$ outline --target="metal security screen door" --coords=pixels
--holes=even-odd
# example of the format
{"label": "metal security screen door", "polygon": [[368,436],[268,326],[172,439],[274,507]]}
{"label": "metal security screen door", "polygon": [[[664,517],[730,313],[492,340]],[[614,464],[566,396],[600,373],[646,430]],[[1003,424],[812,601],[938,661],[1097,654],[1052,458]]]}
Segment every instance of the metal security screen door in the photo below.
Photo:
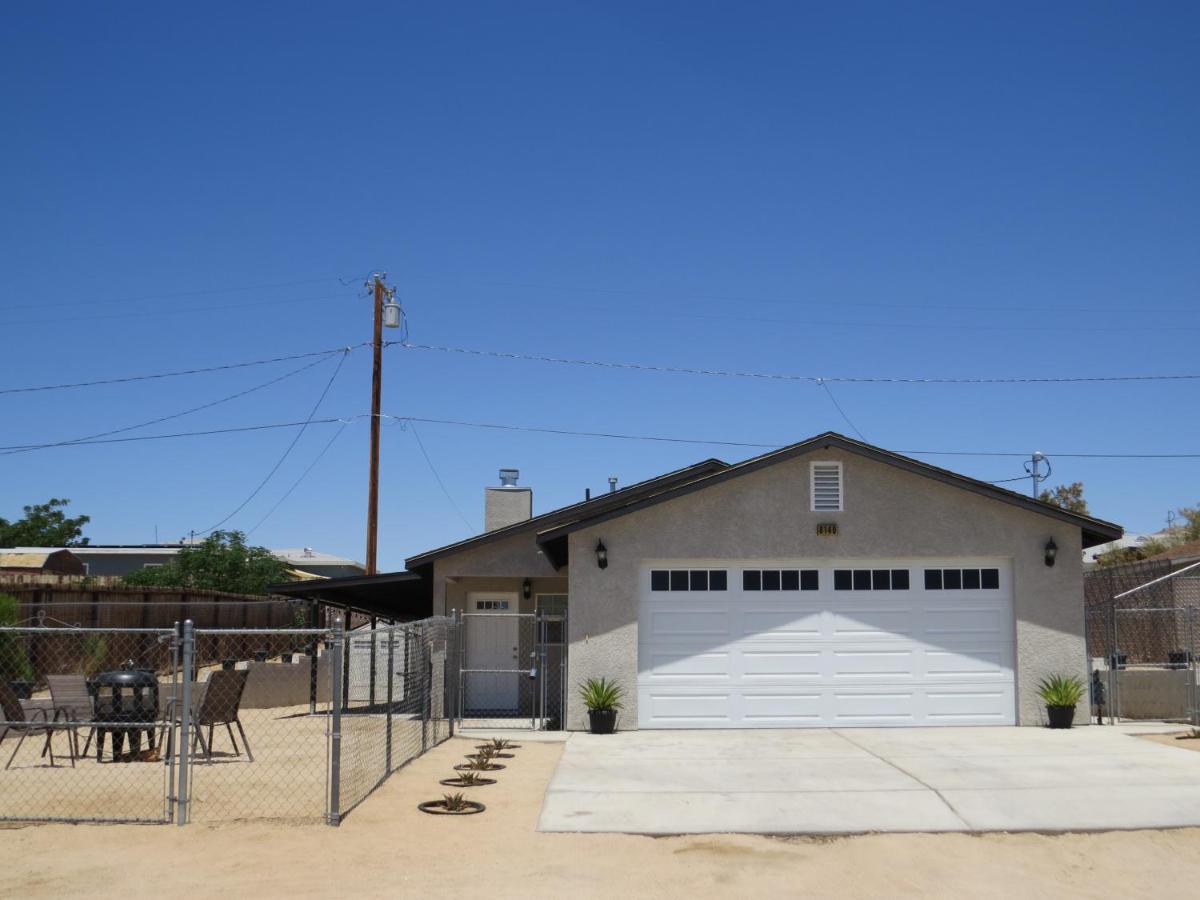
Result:
{"label": "metal security screen door", "polygon": [[465,686],[467,709],[474,714],[516,715],[520,704],[520,683],[521,677],[519,621],[515,596],[497,595],[493,597],[472,597],[471,612],[464,617],[466,626],[466,657],[471,674]]}
{"label": "metal security screen door", "polygon": [[[462,615],[464,646],[461,656],[458,687],[458,719],[462,727],[524,727],[536,729],[557,729],[562,727],[566,653],[563,637],[565,633],[565,612],[518,613],[512,610],[517,600],[479,595],[470,599],[470,611]],[[509,603],[508,610],[500,604]]]}

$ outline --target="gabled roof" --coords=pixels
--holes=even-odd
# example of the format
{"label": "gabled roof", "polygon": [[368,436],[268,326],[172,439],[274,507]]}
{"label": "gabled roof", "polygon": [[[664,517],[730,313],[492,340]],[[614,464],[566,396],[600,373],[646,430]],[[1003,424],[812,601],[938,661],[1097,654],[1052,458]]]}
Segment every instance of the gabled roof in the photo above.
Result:
{"label": "gabled roof", "polygon": [[1200,558],[1200,540],[1180,544],[1148,558],[1152,560],[1167,560],[1176,561],[1189,560],[1195,558]]}
{"label": "gabled roof", "polygon": [[489,532],[409,558],[405,568],[412,569],[432,563],[435,559],[456,553],[524,532],[534,533],[575,520],[588,513],[601,513],[612,508],[625,505],[635,500],[652,496],[656,493],[700,478],[729,467],[726,463],[713,457],[695,464],[574,504]]}
{"label": "gabled roof", "polygon": [[543,529],[538,534],[538,544],[547,544],[577,530],[663,502],[796,457],[817,449],[837,448],[997,500],[1076,525],[1082,529],[1084,548],[1120,538],[1123,529],[1116,524],[1065,510],[1058,506],[867,444],[834,432],[826,432],[807,440],[764,454],[648,496],[633,498],[619,506],[583,511],[571,521]]}

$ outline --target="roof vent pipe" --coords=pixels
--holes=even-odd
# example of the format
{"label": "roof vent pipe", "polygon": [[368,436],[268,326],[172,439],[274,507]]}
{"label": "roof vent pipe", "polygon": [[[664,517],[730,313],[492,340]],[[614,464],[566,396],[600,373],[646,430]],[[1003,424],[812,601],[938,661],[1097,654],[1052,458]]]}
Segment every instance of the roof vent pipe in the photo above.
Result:
{"label": "roof vent pipe", "polygon": [[585,488],[585,501],[590,501],[591,497],[591,491],[590,487]]}
{"label": "roof vent pipe", "polygon": [[618,480],[616,476],[609,476],[608,479],[609,488],[609,492],[612,493],[617,490],[617,486]]}
{"label": "roof vent pipe", "polygon": [[514,468],[501,468],[499,472],[500,483],[502,487],[516,487],[519,474],[519,470]]}

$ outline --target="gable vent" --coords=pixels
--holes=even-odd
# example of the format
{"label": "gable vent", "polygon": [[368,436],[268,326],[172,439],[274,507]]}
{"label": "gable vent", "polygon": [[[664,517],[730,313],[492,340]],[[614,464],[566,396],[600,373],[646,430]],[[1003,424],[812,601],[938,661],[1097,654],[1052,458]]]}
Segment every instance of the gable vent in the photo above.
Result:
{"label": "gable vent", "polygon": [[813,512],[830,511],[841,511],[843,507],[842,486],[842,464],[838,462],[813,462],[810,467],[811,477],[811,508]]}

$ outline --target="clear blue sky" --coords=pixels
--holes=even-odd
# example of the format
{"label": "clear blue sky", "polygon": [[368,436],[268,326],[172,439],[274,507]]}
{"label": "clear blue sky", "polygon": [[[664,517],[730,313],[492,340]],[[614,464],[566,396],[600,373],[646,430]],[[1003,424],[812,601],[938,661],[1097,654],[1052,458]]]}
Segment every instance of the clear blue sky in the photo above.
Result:
{"label": "clear blue sky", "polygon": [[[1,387],[57,383],[255,359],[362,342],[369,337],[370,305],[357,286],[372,267],[391,273],[418,342],[683,366],[829,375],[959,376],[1140,374],[1198,371],[1200,244],[1200,8],[1193,4],[551,3],[308,5],[8,4],[0,15],[0,70],[5,138],[0,144],[0,326],[4,348]],[[588,369],[390,349],[383,406],[391,414],[782,444],[846,424],[820,386]],[[898,450],[1200,451],[1198,382],[1129,385],[953,386],[834,385],[835,398],[869,441]],[[90,515],[93,542],[145,542],[208,527],[240,504],[288,446],[290,430],[57,449],[0,457],[0,516],[57,495]],[[738,460],[752,451],[424,426],[419,432],[454,502],[477,529],[484,489],[501,466],[519,466],[540,511],[574,501],[615,473],[625,484],[711,455]],[[290,370],[283,364],[196,377],[0,397],[2,446],[103,432],[213,401]],[[305,545],[362,559],[368,428],[359,419],[252,539],[273,546]],[[470,533],[433,478],[410,431],[384,427],[381,565]],[[1161,528],[1167,509],[1200,500],[1200,461],[1059,460],[1053,482],[1084,480],[1093,512],[1136,531]],[[333,368],[327,363],[232,402],[143,430],[155,433],[304,419]],[[250,528],[314,459],[334,426],[313,426],[258,497],[227,525]],[[321,414],[356,415],[368,409],[369,355],[351,354]],[[1019,459],[931,458],[985,480],[1021,475]]]}

